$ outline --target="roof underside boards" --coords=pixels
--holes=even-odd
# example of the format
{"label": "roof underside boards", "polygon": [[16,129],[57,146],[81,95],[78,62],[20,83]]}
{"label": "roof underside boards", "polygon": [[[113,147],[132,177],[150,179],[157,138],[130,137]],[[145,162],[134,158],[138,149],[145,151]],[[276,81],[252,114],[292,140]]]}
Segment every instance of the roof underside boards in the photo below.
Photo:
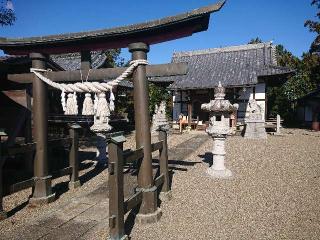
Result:
{"label": "roof underside boards", "polygon": [[223,48],[209,49],[197,51],[175,53],[173,56],[172,62],[188,62],[188,71],[187,75],[182,76],[164,77],[154,78],[150,81],[157,82],[173,82],[170,86],[171,89],[200,89],[213,88],[217,86],[220,80],[223,86],[235,86],[252,85],[258,83],[258,77],[263,76],[284,74],[292,72],[290,69],[276,66],[275,50],[271,43],[263,43],[259,44],[254,44],[230,47]]}
{"label": "roof underside boards", "polygon": [[194,33],[207,30],[211,13],[219,11],[226,2],[223,1],[218,3],[182,14],[153,21],[121,27],[85,32],[63,34],[38,37],[22,38],[12,39],[0,38],[0,47],[6,54],[27,54],[33,52],[52,54],[75,52],[79,52],[82,50],[101,50],[127,47],[129,43],[142,42],[149,44],[154,44],[189,36]]}

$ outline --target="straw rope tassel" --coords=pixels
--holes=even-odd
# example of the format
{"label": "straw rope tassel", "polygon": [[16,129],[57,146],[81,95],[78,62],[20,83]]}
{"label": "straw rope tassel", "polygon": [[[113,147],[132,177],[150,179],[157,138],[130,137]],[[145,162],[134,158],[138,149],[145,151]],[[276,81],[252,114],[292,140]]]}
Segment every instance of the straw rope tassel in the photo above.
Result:
{"label": "straw rope tassel", "polygon": [[77,115],[78,113],[78,108],[74,94],[70,93],[69,92],[66,104],[66,108],[65,113],[67,115]]}
{"label": "straw rope tassel", "polygon": [[110,116],[110,111],[108,103],[106,99],[106,97],[105,93],[100,93],[99,96],[97,107],[97,109],[95,115],[96,116],[100,117],[100,119],[107,118]]}
{"label": "straw rope tassel", "polygon": [[94,115],[94,107],[93,102],[91,96],[91,94],[90,93],[86,93],[85,96],[84,103],[83,101],[82,115]]}
{"label": "straw rope tassel", "polygon": [[115,106],[114,102],[115,98],[113,93],[111,89],[110,94],[110,99],[109,97],[110,104],[109,108],[110,106],[110,111],[114,111],[115,110]]}
{"label": "straw rope tassel", "polygon": [[61,94],[61,101],[62,107],[64,114],[66,111],[66,96],[65,91],[62,91]]}

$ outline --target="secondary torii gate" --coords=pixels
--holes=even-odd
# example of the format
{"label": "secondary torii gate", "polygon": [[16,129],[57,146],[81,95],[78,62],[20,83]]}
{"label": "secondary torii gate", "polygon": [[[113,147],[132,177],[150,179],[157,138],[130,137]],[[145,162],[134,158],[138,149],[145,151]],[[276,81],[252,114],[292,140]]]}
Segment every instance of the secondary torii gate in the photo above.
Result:
{"label": "secondary torii gate", "polygon": [[[224,1],[212,5],[194,10],[190,12],[145,23],[95,31],[27,38],[13,39],[0,38],[0,47],[6,54],[17,55],[29,55],[32,60],[32,68],[46,69],[46,60],[49,54],[55,54],[75,52],[81,52],[81,70],[90,69],[90,51],[128,47],[132,55],[132,60],[146,60],[150,45],[189,36],[194,33],[207,30],[209,22],[210,14],[220,10],[224,4]],[[157,195],[152,176],[151,142],[147,77],[158,76],[168,76],[186,74],[187,68],[185,64],[173,64],[153,65],[149,66],[139,65],[133,73],[136,144],[137,148],[143,146],[144,152],[144,157],[141,164],[138,176],[138,185],[143,191],[143,199],[139,215],[145,218],[145,223],[157,219]],[[36,154],[34,168],[34,173],[36,181],[32,201],[36,203],[47,203],[54,199],[51,189],[51,177],[48,172],[47,145],[48,122],[47,107],[48,102],[47,98],[48,86],[32,73],[25,74],[11,74],[7,76],[7,80],[22,83],[33,83],[33,117],[35,129]],[[55,82],[70,82],[81,81],[80,71],[61,71],[59,72],[48,72],[46,76]],[[124,71],[123,67],[122,68],[104,69],[91,70],[89,81],[97,81],[108,78],[114,78]]]}

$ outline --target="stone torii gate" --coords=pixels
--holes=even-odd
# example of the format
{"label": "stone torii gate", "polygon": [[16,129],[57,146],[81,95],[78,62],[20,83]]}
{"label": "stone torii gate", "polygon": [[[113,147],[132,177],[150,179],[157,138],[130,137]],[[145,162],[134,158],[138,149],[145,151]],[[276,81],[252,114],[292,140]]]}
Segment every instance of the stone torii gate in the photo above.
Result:
{"label": "stone torii gate", "polygon": [[[58,54],[76,52],[81,52],[81,70],[89,70],[91,66],[90,51],[129,47],[128,48],[132,55],[132,60],[146,60],[150,45],[189,36],[195,33],[207,30],[211,13],[219,11],[224,6],[224,1],[209,6],[197,9],[187,13],[139,24],[95,31],[37,37],[13,39],[0,38],[0,47],[6,54],[17,55],[29,55],[32,61],[32,68],[46,69],[46,62],[50,54]],[[172,64],[152,65],[148,66],[140,65],[133,71],[135,121],[136,137],[136,148],[143,147],[144,154],[138,174],[138,187],[143,190],[143,199],[139,214],[147,223],[158,220],[157,195],[152,174],[151,138],[150,130],[149,107],[147,77],[162,76],[168,76],[186,74],[187,70],[186,64],[170,63]],[[51,177],[48,171],[48,138],[48,115],[47,111],[48,101],[48,86],[32,73],[11,74],[7,76],[7,80],[19,83],[33,83],[33,117],[35,133],[36,151],[34,168],[35,184],[32,201],[34,204],[38,204],[51,202],[54,198],[51,188]],[[125,68],[105,68],[103,69],[91,70],[89,81],[98,81],[115,78],[123,72]],[[81,81],[80,71],[59,71],[57,72],[47,72],[46,76],[56,82],[72,82]]]}

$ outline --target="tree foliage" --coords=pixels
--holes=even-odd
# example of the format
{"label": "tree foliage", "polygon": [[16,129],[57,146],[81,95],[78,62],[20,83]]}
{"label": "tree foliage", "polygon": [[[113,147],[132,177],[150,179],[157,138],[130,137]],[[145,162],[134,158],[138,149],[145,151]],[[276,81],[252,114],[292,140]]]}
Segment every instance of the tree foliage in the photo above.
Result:
{"label": "tree foliage", "polygon": [[258,37],[254,38],[253,38],[247,43],[249,44],[253,44],[262,43],[263,41]]}
{"label": "tree foliage", "polygon": [[[0,4],[0,25],[2,26],[13,25],[14,21],[15,23],[16,18],[11,2],[5,1],[1,1]],[[9,4],[10,2],[10,6]]]}
{"label": "tree foliage", "polygon": [[320,0],[312,0],[311,5],[314,5],[318,10],[317,14],[316,15],[317,21],[313,20],[307,20],[305,23],[305,27],[308,27],[310,31],[316,33],[317,35],[310,48],[310,53],[320,53]]}
{"label": "tree foliage", "polygon": [[[168,103],[170,99],[170,94],[166,87],[152,83],[149,83],[149,111],[151,116],[153,114],[155,110],[155,106],[160,104],[162,100],[163,101],[166,101],[168,107]],[[167,110],[169,109],[167,106]]]}

